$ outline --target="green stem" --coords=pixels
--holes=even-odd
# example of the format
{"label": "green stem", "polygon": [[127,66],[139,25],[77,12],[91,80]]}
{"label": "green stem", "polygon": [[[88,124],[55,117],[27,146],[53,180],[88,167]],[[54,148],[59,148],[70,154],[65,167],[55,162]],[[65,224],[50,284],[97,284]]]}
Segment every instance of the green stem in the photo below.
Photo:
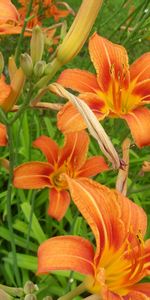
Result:
{"label": "green stem", "polygon": [[17,264],[16,247],[14,238],[14,234],[13,230],[12,221],[11,203],[12,193],[12,182],[13,178],[14,160],[14,153],[13,140],[12,127],[11,125],[7,125],[8,144],[9,156],[10,163],[9,166],[9,176],[7,194],[7,216],[8,226],[10,234],[10,241],[12,250],[13,262],[14,273],[16,278],[17,285],[21,287],[21,283],[19,271]]}
{"label": "green stem", "polygon": [[19,61],[20,50],[24,34],[28,21],[28,19],[30,15],[32,8],[33,0],[30,0],[28,7],[28,8],[25,18],[21,33],[19,37],[18,42],[15,53],[15,59],[17,65]]}
{"label": "green stem", "polygon": [[71,300],[75,297],[81,294],[86,291],[86,287],[84,283],[84,282],[82,283],[77,287],[76,288],[65,295],[57,299],[60,300]]}

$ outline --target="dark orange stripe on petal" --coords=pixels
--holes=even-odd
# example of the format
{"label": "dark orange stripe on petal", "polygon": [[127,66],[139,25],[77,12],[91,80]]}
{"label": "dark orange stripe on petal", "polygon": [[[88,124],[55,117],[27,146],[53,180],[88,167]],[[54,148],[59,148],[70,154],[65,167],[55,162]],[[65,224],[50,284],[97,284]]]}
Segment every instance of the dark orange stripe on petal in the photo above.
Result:
{"label": "dark orange stripe on petal", "polygon": [[67,210],[70,203],[70,196],[68,192],[66,191],[58,191],[54,189],[53,188],[50,192],[49,197],[50,202],[48,210],[48,214],[52,217],[58,220],[59,221],[63,218]]}
{"label": "dark orange stripe on petal", "polygon": [[50,164],[42,162],[28,162],[30,163],[25,163],[17,167],[14,171],[14,176],[13,183],[16,188],[29,189],[38,189],[46,187],[50,187],[50,181],[49,177],[52,171]]}
{"label": "dark orange stripe on petal", "polygon": [[92,262],[93,264],[94,251],[92,246],[90,242],[82,237],[72,236],[62,236],[56,237],[50,239],[46,241],[39,247],[38,254],[38,274],[45,273],[54,270],[71,270],[79,272],[82,274],[88,274],[92,275],[94,271],[93,272],[93,267]]}
{"label": "dark orange stripe on petal", "polygon": [[58,83],[67,88],[71,88],[71,89],[82,93],[85,92],[92,92],[98,89],[99,89],[99,84],[98,86],[97,80],[95,75],[87,71],[76,69],[70,70],[72,69],[67,69],[62,72],[57,81]]}
{"label": "dark orange stripe on petal", "polygon": [[137,109],[125,115],[122,115],[122,118],[125,119],[131,131],[131,133],[138,147],[141,147],[150,145],[150,110],[149,110],[146,108],[142,107]]}
{"label": "dark orange stripe on petal", "polygon": [[38,138],[33,142],[33,146],[41,150],[47,159],[50,164],[54,165],[55,161],[56,162],[58,158],[58,147],[55,141],[54,141],[49,137],[43,135]]}

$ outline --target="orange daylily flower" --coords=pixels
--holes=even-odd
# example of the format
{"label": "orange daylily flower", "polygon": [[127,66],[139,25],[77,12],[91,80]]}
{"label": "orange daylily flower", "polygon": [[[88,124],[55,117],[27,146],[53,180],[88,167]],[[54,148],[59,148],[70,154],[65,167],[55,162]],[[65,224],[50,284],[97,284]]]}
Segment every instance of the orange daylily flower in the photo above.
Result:
{"label": "orange daylily flower", "polygon": [[[89,105],[99,120],[103,119],[107,116],[124,119],[127,123],[130,129],[136,144],[140,147],[150,144],[150,110],[143,105],[150,103],[150,52],[144,54],[132,64],[129,69],[128,62],[128,57],[125,48],[119,45],[113,43],[95,33],[90,39],[89,44],[89,50],[91,58],[97,73],[97,76],[85,70],[75,69],[68,69],[63,71],[58,79],[58,83],[75,91],[80,92],[79,97]],[[58,114],[58,127],[64,132],[75,131],[84,129],[86,126],[81,116],[73,106],[71,103],[67,103]]]}
{"label": "orange daylily flower", "polygon": [[70,203],[70,197],[68,191],[68,186],[67,182],[62,174],[67,174],[73,178],[86,177],[93,176],[103,171],[108,170],[108,167],[104,160],[102,156],[96,156],[86,159],[89,144],[89,140],[88,135],[85,131],[80,131],[82,132],[66,134],[65,137],[65,143],[63,148],[59,148],[55,141],[50,138],[46,136],[42,136],[37,139],[33,142],[33,146],[41,150],[47,159],[48,162],[31,162],[25,163],[17,167],[14,171],[14,186],[18,188],[27,189],[38,189],[47,187],[50,188],[49,198],[50,202],[48,210],[48,214],[58,220],[61,220],[65,214],[68,207]]}
{"label": "orange daylily flower", "polygon": [[6,146],[7,144],[7,133],[5,125],[4,126],[1,122],[0,124],[0,146]]}
{"label": "orange daylily flower", "polygon": [[72,270],[85,275],[84,283],[86,288],[90,293],[99,295],[101,300],[148,300],[150,296],[150,283],[139,283],[144,277],[150,274],[150,240],[144,241],[143,239],[146,231],[147,223],[147,219],[144,210],[135,204],[116,190],[112,190],[93,181],[87,178],[73,179],[66,175],[72,198],[94,233],[96,242],[96,249],[87,239],[77,236],[62,236],[52,238],[46,241],[39,247],[38,254],[38,274],[42,274],[55,270]]}
{"label": "orange daylily flower", "polygon": [[[22,6],[22,7],[17,10],[10,0],[1,0],[0,3],[0,35],[13,34],[20,34],[23,26],[28,6],[29,2],[28,0],[21,0],[19,1]],[[43,18],[54,17],[54,20],[57,21],[61,18],[66,16],[71,13],[73,13],[72,9],[67,4],[65,5],[65,2],[58,2],[58,5],[64,5],[67,7],[66,10],[62,10],[57,7],[57,4],[53,4],[53,0],[46,1],[46,0],[42,2],[40,0],[36,0],[33,2],[31,14],[32,18],[28,21],[27,26],[25,33],[26,35],[30,35],[31,34],[31,30],[34,26],[38,25],[42,25],[42,20]],[[44,28],[44,31],[46,31],[46,28]],[[42,10],[42,16],[41,13],[41,8]],[[42,8],[41,6],[42,3]]]}

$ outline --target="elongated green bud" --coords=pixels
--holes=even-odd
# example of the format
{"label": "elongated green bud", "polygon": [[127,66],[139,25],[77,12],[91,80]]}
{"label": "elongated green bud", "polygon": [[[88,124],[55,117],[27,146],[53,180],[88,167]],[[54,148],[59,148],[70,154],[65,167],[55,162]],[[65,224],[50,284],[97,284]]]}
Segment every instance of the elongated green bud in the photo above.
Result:
{"label": "elongated green bud", "polygon": [[44,72],[46,75],[50,73],[53,65],[51,64],[53,63],[48,63],[45,68]]}
{"label": "elongated green bud", "polygon": [[42,57],[44,49],[44,36],[41,28],[38,25],[34,27],[32,31],[32,35],[30,44],[31,56],[33,63],[34,64],[38,61],[42,59]]}
{"label": "elongated green bud", "polygon": [[45,61],[39,61],[35,64],[34,69],[34,75],[40,78],[43,74],[45,69],[46,63]]}
{"label": "elongated green bud", "polygon": [[31,56],[26,53],[22,54],[21,53],[20,60],[20,65],[24,73],[27,77],[30,77],[32,75],[33,69],[33,65]]}
{"label": "elongated green bud", "polygon": [[0,52],[0,76],[2,74],[4,67],[4,60],[2,52]]}

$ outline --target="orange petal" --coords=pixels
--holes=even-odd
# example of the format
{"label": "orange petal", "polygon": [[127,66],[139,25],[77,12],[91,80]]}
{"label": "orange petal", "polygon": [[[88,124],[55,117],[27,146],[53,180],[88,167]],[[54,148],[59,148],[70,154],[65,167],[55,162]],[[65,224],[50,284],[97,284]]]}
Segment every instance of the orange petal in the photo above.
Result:
{"label": "orange petal", "polygon": [[[57,115],[57,119],[58,123],[57,124],[59,129],[64,132],[70,132],[79,131],[84,129],[87,127],[81,115],[75,107],[69,102],[68,103],[64,105]],[[106,111],[104,101],[99,96],[93,93],[84,93],[79,95],[80,99],[82,99],[92,110],[98,119],[103,119],[107,112],[105,111],[105,115],[103,111],[105,109]]]}
{"label": "orange petal", "polygon": [[61,191],[60,192],[54,189],[51,189],[49,197],[50,198],[50,202],[48,210],[48,214],[52,217],[59,221],[63,218],[67,210],[70,203],[70,196],[68,192],[63,190]]}
{"label": "orange petal", "polygon": [[140,82],[136,84],[133,90],[132,89],[132,94],[135,95],[141,96],[140,97],[142,102],[144,102],[148,104],[150,101],[150,79],[146,79],[146,80]]}
{"label": "orange petal", "polygon": [[[144,293],[139,292],[135,291],[134,291],[130,293],[125,297],[123,298],[126,300],[149,300],[150,298]],[[150,288],[150,285],[149,286]]]}
{"label": "orange petal", "polygon": [[133,285],[133,290],[136,291],[138,291],[145,294],[145,295],[150,296],[150,283],[141,283],[139,284],[138,284],[134,286]]}
{"label": "orange petal", "polygon": [[143,107],[136,109],[133,111],[125,115],[122,115],[122,118],[125,119],[131,131],[131,133],[138,147],[141,147],[150,145],[150,110],[147,109]]}
{"label": "orange petal", "polygon": [[[121,246],[128,234],[132,230],[135,234],[135,235],[141,232],[142,236],[144,236],[146,230],[147,224],[147,218],[145,213],[142,208],[139,207],[127,198],[120,193],[114,190],[111,190],[106,187],[99,184],[91,180],[86,178],[82,178],[74,180],[66,176],[68,183],[70,192],[73,200],[77,206],[79,210],[86,220],[94,233],[97,244],[97,248],[96,253],[97,256],[103,252],[106,248],[106,257],[108,254],[107,250],[113,247],[113,249],[117,249]],[[134,247],[135,238],[133,242],[131,238],[131,242]]]}
{"label": "orange petal", "polygon": [[150,63],[149,65],[150,59],[150,52],[146,53],[136,60],[130,67],[130,69],[131,81],[136,80],[137,84],[138,83],[150,78]]}
{"label": "orange petal", "polygon": [[17,167],[14,171],[14,178],[13,183],[16,188],[29,189],[38,189],[46,187],[50,187],[50,179],[49,177],[52,171],[50,164],[42,162],[27,162],[29,163],[25,163]]}
{"label": "orange petal", "polygon": [[60,148],[59,161],[59,165],[62,165],[64,161],[67,161],[67,163],[71,162],[70,163],[73,169],[78,170],[84,163],[85,162],[88,150],[89,142],[89,138],[87,133],[85,132],[87,131],[81,131],[77,132],[71,133],[66,133],[65,136],[65,143],[63,148],[61,150]]}
{"label": "orange petal", "polygon": [[93,92],[100,89],[95,75],[87,71],[76,69],[70,70],[72,69],[67,69],[62,72],[57,81],[58,83],[67,88],[69,88],[75,91],[77,91],[81,93],[86,92]]}
{"label": "orange petal", "polygon": [[19,15],[17,11],[15,6],[12,4],[10,0],[1,0],[0,3],[0,24],[3,20],[3,22],[12,21],[17,22],[18,20]]}
{"label": "orange petal", "polygon": [[21,33],[22,27],[20,26],[16,26],[13,24],[1,24],[0,27],[0,35],[19,34]]}
{"label": "orange petal", "polygon": [[109,290],[105,290],[107,291],[102,292],[102,296],[104,300],[125,300],[123,297],[113,293],[114,292],[110,292]]}
{"label": "orange petal", "polygon": [[47,160],[50,164],[54,165],[55,161],[56,162],[58,158],[58,146],[54,140],[53,140],[49,137],[43,135],[38,138],[33,142],[33,146],[41,150],[47,159]]}
{"label": "orange petal", "polygon": [[11,89],[10,85],[6,84],[4,75],[1,75],[0,80],[0,92],[1,90],[0,97],[0,107],[5,101],[5,100],[9,95],[11,91]]}
{"label": "orange petal", "polygon": [[97,174],[102,172],[108,170],[109,168],[105,161],[103,157],[99,156],[95,156],[90,158],[89,158],[82,167],[79,171],[78,173],[78,177],[88,177],[97,175]]}
{"label": "orange petal", "polygon": [[2,124],[0,122],[0,146],[6,146],[7,144],[7,134],[6,127]]}
{"label": "orange petal", "polygon": [[60,130],[65,133],[66,133],[83,130],[84,129],[87,127],[81,115],[75,107],[69,102],[65,104],[62,109],[58,112],[57,117],[57,125]]}
{"label": "orange petal", "polygon": [[102,91],[108,91],[110,85],[112,80],[112,70],[113,68],[114,78],[115,80],[120,83],[123,87],[127,88],[129,83],[128,58],[125,48],[119,45],[113,43],[95,33],[90,39],[89,44],[89,50],[91,58],[92,61],[95,67],[97,74],[97,79]]}
{"label": "orange petal", "polygon": [[38,254],[38,274],[45,273],[54,270],[71,270],[79,272],[83,274],[93,274],[93,265],[92,265],[94,254],[93,247],[89,241],[81,237],[75,236],[62,236],[58,237],[54,237],[46,241],[39,247]]}
{"label": "orange petal", "polygon": [[[126,197],[124,197],[121,193],[116,190],[114,190],[114,195],[119,206],[121,207],[120,214],[121,219],[124,224],[126,231],[127,232],[131,232],[133,233],[130,238],[132,243],[133,245],[135,241],[135,235],[140,233],[142,236],[143,238],[145,234],[147,229],[147,218],[146,214],[143,209],[131,201]],[[133,241],[132,239],[133,237]]]}
{"label": "orange petal", "polygon": [[96,242],[97,243],[96,258],[99,256],[100,252],[102,253],[105,247],[111,247],[113,244],[113,247],[118,248],[122,242],[122,241],[125,236],[125,232],[124,227],[120,219],[120,209],[118,203],[114,194],[111,190],[106,187],[99,184],[89,179],[85,178],[81,178],[77,180],[74,180],[66,176],[68,183],[70,192],[73,200],[77,206],[80,212],[81,212],[91,228],[95,236]]}

